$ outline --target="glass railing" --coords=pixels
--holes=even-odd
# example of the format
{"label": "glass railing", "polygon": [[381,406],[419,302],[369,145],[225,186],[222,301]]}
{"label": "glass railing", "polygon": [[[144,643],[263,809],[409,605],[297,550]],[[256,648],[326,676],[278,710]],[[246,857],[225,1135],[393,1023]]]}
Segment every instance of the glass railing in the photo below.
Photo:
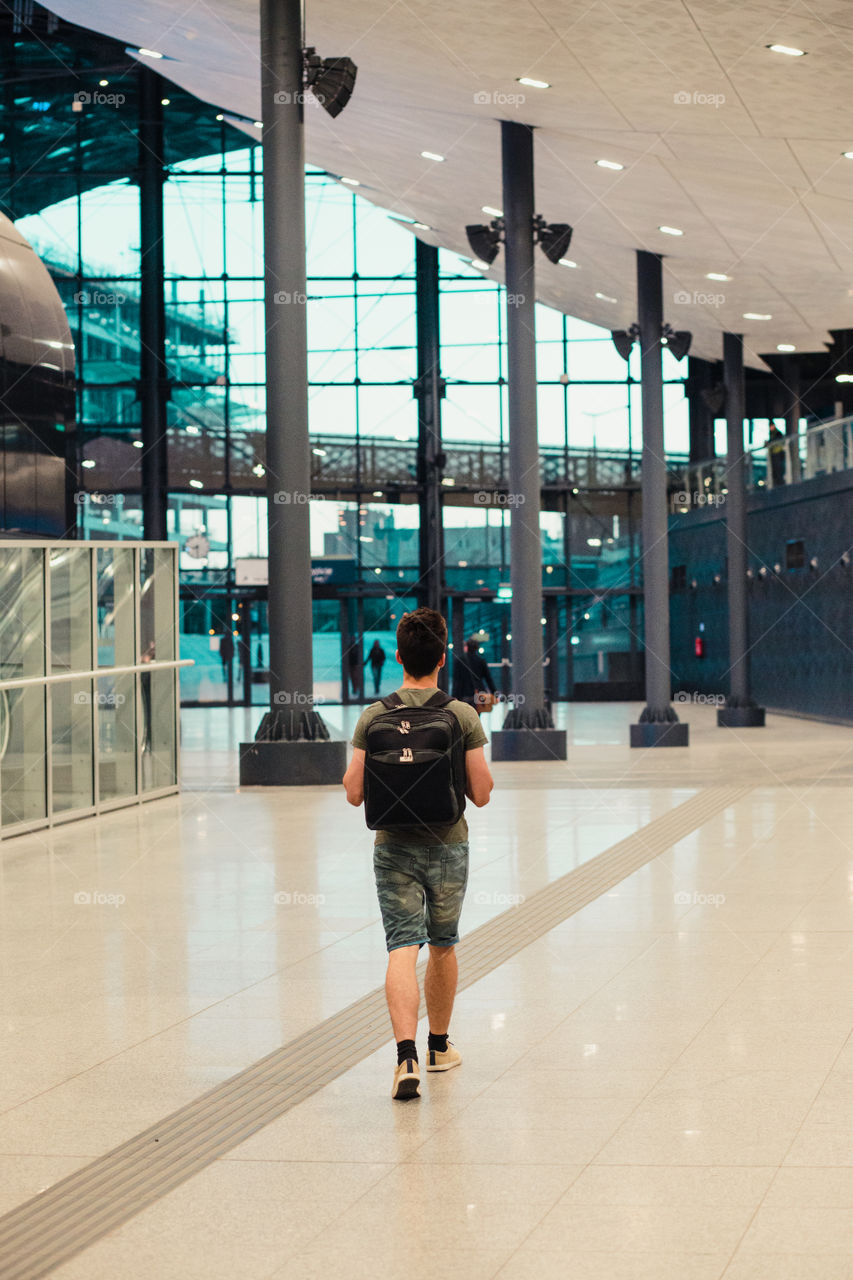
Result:
{"label": "glass railing", "polygon": [[178,789],[178,670],[189,662],[178,655],[177,546],[159,543],[0,542],[0,835],[6,836],[174,792]]}

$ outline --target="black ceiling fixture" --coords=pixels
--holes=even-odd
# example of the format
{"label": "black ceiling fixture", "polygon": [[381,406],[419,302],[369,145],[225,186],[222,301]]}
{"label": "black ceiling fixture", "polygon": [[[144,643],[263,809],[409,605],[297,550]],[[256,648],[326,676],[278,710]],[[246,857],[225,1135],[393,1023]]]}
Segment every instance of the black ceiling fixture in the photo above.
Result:
{"label": "black ceiling fixture", "polygon": [[558,264],[569,248],[573,232],[573,228],[569,224],[563,223],[547,224],[540,215],[535,215],[534,220],[534,232],[536,240],[548,260],[554,264]]}
{"label": "black ceiling fixture", "polygon": [[468,241],[475,258],[489,265],[494,261],[498,253],[499,247],[504,238],[504,223],[502,218],[497,218],[486,224],[468,224],[465,229]]}
{"label": "black ceiling fixture", "polygon": [[692,333],[688,331],[674,331],[670,325],[665,323],[662,327],[662,340],[676,360],[681,361],[688,354],[692,341]]}
{"label": "black ceiling fixture", "polygon": [[631,351],[635,341],[640,335],[639,325],[635,323],[627,330],[616,330],[611,332],[611,337],[618,354],[627,362],[630,357]]}
{"label": "black ceiling fixture", "polygon": [[304,83],[327,113],[334,118],[340,114],[348,103],[352,94],[357,74],[356,64],[348,57],[334,57],[323,59],[316,52],[314,46],[304,49]]}

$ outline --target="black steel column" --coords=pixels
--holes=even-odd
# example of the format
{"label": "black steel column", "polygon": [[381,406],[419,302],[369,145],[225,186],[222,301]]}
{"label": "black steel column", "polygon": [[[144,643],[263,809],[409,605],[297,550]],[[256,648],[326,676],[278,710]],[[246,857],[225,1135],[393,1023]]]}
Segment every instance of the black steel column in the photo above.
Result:
{"label": "black steel column", "polygon": [[167,453],[167,404],[169,396],[168,374],[165,359],[165,317],[163,187],[165,180],[163,157],[163,81],[157,73],[144,65],[138,68],[139,97],[138,148],[139,163],[138,176],[140,202],[140,379],[139,390],[142,444],[141,472],[143,535],[146,540],[166,540],[168,488]]}
{"label": "black steel column", "polygon": [[640,332],[643,448],[642,453],[642,514],[646,704],[638,723],[630,726],[631,747],[688,746],[688,725],[680,723],[671,703],[667,482],[663,429],[662,333],[663,317],[662,288],[662,260],[660,255],[641,250],[637,252],[638,323]]}
{"label": "black steel column", "polygon": [[439,285],[438,248],[416,239],[416,261],[417,377],[414,390],[418,403],[418,475],[420,510],[419,543],[419,598],[421,605],[440,611],[442,602],[444,551],[441,476],[443,458],[441,444],[441,401],[444,391],[440,371]]}
{"label": "black steel column", "polygon": [[517,702],[506,715],[502,730],[492,734],[492,760],[566,759],[566,731],[555,729],[544,691],[542,617],[543,598],[540,517],[540,467],[538,438],[535,327],[534,216],[534,172],[533,129],[525,124],[501,121],[503,202],[505,233],[505,267],[509,421],[510,577],[513,592],[511,610],[512,654],[512,692]]}
{"label": "black steel column", "polygon": [[240,785],[328,783],[340,780],[346,763],[345,743],[330,741],[327,728],[314,708],[312,597],[310,542],[310,452],[308,430],[305,213],[304,202],[303,69],[301,0],[260,0],[260,51],[263,146],[266,366],[266,459],[268,515],[270,678],[271,710],[264,716],[253,744],[240,744]]}
{"label": "black steel column", "polygon": [[791,463],[790,482],[795,483],[801,479],[801,467],[799,449],[800,418],[801,414],[800,395],[800,370],[796,357],[788,356],[783,365],[787,395],[784,412],[785,418],[785,434],[792,438],[789,446]]}
{"label": "black steel column", "polygon": [[710,391],[714,381],[714,368],[711,363],[699,358],[688,356],[688,372],[685,389],[688,401],[689,441],[689,463],[700,463],[708,461],[715,456],[714,437],[714,417],[702,392]]}
{"label": "black steel column", "polygon": [[725,706],[717,709],[718,726],[739,728],[764,726],[765,713],[749,695],[748,609],[747,574],[748,562],[744,438],[745,397],[742,335],[723,333],[723,345],[727,424],[726,519],[728,579],[729,667],[730,690]]}

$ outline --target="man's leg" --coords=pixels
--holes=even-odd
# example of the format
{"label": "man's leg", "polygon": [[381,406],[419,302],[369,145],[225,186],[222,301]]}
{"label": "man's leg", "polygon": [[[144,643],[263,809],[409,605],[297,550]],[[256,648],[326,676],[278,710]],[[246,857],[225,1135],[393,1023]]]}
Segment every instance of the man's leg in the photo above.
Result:
{"label": "man's leg", "polygon": [[455,946],[430,946],[428,963],[424,983],[424,987],[430,1032],[436,1035],[443,1035],[447,1033],[452,1013],[458,980],[458,966]]}
{"label": "man's leg", "polygon": [[419,1001],[419,992],[415,970],[419,949],[417,945],[397,947],[389,953],[385,987],[387,1001],[396,1042],[414,1040],[416,1036]]}

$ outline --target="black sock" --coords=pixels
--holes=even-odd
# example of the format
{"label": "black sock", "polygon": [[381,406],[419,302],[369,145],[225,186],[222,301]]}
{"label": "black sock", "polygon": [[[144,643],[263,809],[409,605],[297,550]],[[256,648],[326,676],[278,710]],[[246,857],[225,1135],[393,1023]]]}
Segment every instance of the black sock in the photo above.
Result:
{"label": "black sock", "polygon": [[418,1062],[418,1057],[416,1045],[414,1039],[408,1039],[397,1042],[398,1065],[408,1059],[412,1059]]}
{"label": "black sock", "polygon": [[448,1032],[440,1035],[430,1031],[428,1035],[428,1048],[430,1051],[443,1052],[447,1051]]}

